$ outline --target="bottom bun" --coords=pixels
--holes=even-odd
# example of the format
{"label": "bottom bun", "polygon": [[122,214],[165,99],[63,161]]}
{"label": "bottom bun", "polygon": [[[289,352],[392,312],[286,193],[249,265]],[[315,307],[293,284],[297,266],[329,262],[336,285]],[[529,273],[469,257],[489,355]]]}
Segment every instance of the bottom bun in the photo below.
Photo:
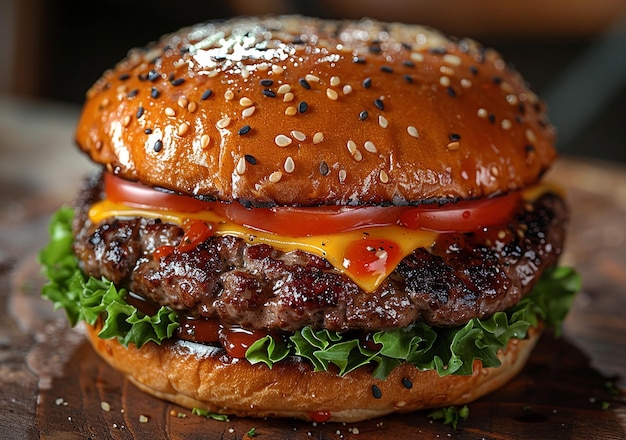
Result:
{"label": "bottom bun", "polygon": [[320,415],[330,413],[329,422],[354,422],[398,412],[408,412],[421,409],[465,404],[497,389],[514,377],[524,366],[541,333],[539,329],[531,328],[525,340],[511,339],[506,350],[497,354],[503,365],[497,368],[483,368],[480,361],[475,361],[472,374],[467,376],[451,375],[440,377],[435,370],[421,371],[408,363],[395,368],[386,380],[379,380],[372,377],[370,368],[360,368],[342,377],[330,372],[314,372],[311,365],[294,357],[274,365],[272,369],[263,364],[252,365],[244,359],[235,359],[228,356],[223,349],[181,340],[175,340],[158,345],[150,342],[139,349],[132,345],[126,348],[115,339],[100,339],[97,335],[99,328],[87,326],[87,335],[94,349],[114,368],[121,372],[140,389],[149,394],[188,408],[202,408],[212,413],[251,417],[286,417],[320,421]]}

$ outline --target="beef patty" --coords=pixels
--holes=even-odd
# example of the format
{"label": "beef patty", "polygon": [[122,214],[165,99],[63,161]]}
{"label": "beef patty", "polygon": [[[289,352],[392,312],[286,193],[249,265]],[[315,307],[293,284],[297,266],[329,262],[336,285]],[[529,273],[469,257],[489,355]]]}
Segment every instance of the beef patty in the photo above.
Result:
{"label": "beef patty", "polygon": [[434,326],[459,326],[476,317],[484,318],[515,304],[532,288],[543,271],[557,262],[565,238],[564,225],[567,220],[567,209],[561,197],[554,193],[546,193],[531,203],[524,201],[511,222],[482,232],[441,234],[433,247],[417,249],[403,260],[375,292],[366,292],[320,257],[302,251],[282,252],[264,244],[251,244],[232,236],[212,236],[189,252],[175,251],[161,258],[153,257],[156,248],[166,245],[178,245],[184,233],[180,226],[146,218],[110,219],[96,225],[89,220],[88,208],[102,197],[102,184],[98,177],[86,180],[76,204],[74,250],[84,271],[95,277],[104,277],[142,297],[193,317],[215,318],[225,323],[238,324],[246,328],[293,330],[309,325],[336,331],[353,330],[380,330],[406,326],[418,320]]}

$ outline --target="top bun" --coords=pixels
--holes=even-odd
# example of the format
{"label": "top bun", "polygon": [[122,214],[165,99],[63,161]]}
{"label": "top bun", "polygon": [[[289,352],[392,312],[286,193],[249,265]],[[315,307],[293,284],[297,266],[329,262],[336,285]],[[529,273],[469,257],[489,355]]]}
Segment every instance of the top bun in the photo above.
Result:
{"label": "top bun", "polygon": [[144,48],[131,50],[126,58],[102,76],[89,91],[76,134],[77,144],[96,162],[124,178],[202,198],[241,202],[253,206],[340,204],[411,204],[482,197],[521,189],[537,181],[555,157],[555,134],[545,115],[545,106],[524,82],[520,75],[495,52],[467,39],[453,40],[427,27],[372,21],[332,21],[292,16],[238,19],[186,28]]}

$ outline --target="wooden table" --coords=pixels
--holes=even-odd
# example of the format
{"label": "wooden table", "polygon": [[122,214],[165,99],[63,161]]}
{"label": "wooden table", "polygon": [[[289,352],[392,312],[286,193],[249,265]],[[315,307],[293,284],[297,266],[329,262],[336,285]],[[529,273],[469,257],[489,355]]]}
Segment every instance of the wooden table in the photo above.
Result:
{"label": "wooden table", "polygon": [[564,263],[576,265],[583,277],[583,287],[565,324],[564,337],[557,340],[545,334],[525,370],[505,388],[470,405],[470,416],[456,431],[427,417],[429,411],[350,424],[315,424],[291,420],[261,420],[232,418],[228,422],[203,419],[180,407],[145,396],[102,362],[84,341],[80,329],[68,329],[63,314],[54,312],[48,302],[39,299],[40,277],[35,255],[46,241],[48,216],[62,203],[72,199],[79,179],[92,167],[73,147],[72,134],[79,109],[47,103],[17,101],[0,96],[0,315],[0,438],[86,439],[199,438],[242,439],[252,427],[259,438],[315,439],[370,438],[548,439],[626,439],[626,400],[624,394],[626,369],[626,170],[624,166],[563,157],[549,177],[568,189],[573,215]]}

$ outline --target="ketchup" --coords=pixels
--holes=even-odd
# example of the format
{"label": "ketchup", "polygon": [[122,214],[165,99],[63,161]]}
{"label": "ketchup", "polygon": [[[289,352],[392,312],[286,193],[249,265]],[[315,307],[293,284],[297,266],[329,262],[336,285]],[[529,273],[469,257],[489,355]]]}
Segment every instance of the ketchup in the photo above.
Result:
{"label": "ketchup", "polygon": [[328,421],[331,417],[331,412],[326,410],[320,410],[322,411],[311,412],[310,415],[311,418],[314,422],[321,423]]}
{"label": "ketchup", "polygon": [[353,242],[348,246],[345,252],[344,263],[344,268],[356,275],[362,277],[372,277],[377,278],[383,276],[387,273],[386,267],[395,267],[401,259],[400,248],[396,243],[390,240],[384,239],[365,238],[365,239]]}

